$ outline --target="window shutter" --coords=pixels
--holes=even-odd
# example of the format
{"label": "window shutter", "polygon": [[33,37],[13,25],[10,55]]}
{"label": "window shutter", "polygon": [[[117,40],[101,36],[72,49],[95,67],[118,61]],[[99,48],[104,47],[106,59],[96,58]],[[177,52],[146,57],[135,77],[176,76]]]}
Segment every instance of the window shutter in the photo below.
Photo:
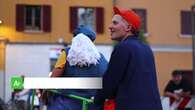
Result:
{"label": "window shutter", "polygon": [[146,18],[147,14],[147,13],[145,9],[142,10],[142,14],[141,17],[143,18],[142,22],[143,20],[143,25],[144,31],[145,33],[149,32],[147,30],[147,16]]}
{"label": "window shutter", "polygon": [[97,7],[96,10],[96,32],[99,33],[103,33],[104,31],[104,9],[100,7]]}
{"label": "window shutter", "polygon": [[70,7],[70,14],[69,12],[70,16],[69,14],[70,20],[70,32],[73,32],[76,27],[77,27],[78,23],[78,8],[76,7]]}
{"label": "window shutter", "polygon": [[16,6],[16,31],[20,31],[18,32],[24,31],[24,10],[25,6],[20,4],[19,4],[17,5]]}
{"label": "window shutter", "polygon": [[[192,18],[191,13],[192,15],[191,11],[181,11],[181,34],[192,34]],[[193,20],[195,21],[195,19]],[[195,22],[194,23],[195,26]]]}
{"label": "window shutter", "polygon": [[[193,23],[194,29],[193,33],[194,32],[195,32],[195,9],[193,13],[193,19],[194,17],[193,21],[194,25]],[[191,28],[190,27],[191,30],[192,31],[192,25],[190,26]],[[192,20],[192,15],[191,18]],[[191,33],[192,35],[192,33],[191,31]]]}
{"label": "window shutter", "polygon": [[181,34],[191,34],[191,25],[190,27],[191,22],[191,18],[190,14],[191,16],[190,12],[186,11],[181,11]]}
{"label": "window shutter", "polygon": [[51,6],[47,5],[44,5],[42,6],[43,12],[42,16],[43,14],[42,18],[43,16],[43,31],[46,32],[51,32]]}

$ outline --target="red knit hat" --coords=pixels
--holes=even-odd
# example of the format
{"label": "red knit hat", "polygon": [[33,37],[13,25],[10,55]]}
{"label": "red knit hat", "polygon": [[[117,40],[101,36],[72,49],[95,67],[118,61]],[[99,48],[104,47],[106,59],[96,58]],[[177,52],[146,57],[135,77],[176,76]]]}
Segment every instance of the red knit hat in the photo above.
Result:
{"label": "red knit hat", "polygon": [[115,14],[117,14],[121,16],[121,18],[122,16],[124,20],[125,19],[131,26],[132,24],[132,26],[135,31],[139,31],[141,27],[141,19],[134,11],[130,10],[126,10],[118,9],[117,7],[113,7],[114,13]]}

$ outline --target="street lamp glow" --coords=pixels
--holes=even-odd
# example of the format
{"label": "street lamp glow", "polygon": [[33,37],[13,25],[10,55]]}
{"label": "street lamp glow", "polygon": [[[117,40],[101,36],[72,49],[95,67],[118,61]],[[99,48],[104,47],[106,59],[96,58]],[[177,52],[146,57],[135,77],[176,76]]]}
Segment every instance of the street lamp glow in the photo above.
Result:
{"label": "street lamp glow", "polygon": [[1,25],[3,23],[1,19],[0,22]]}

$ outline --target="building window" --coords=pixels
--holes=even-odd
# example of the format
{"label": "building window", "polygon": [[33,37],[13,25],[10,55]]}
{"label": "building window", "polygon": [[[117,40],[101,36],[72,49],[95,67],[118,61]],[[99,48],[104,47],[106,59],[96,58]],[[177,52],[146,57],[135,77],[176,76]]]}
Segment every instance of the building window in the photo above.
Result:
{"label": "building window", "polygon": [[90,27],[94,30],[96,30],[95,23],[95,9],[91,8],[78,8],[78,24],[81,25],[85,25]]}
{"label": "building window", "polygon": [[51,32],[51,7],[47,5],[24,5],[18,4],[20,5],[16,5],[16,30],[19,31],[36,31]]}
{"label": "building window", "polygon": [[[184,35],[191,35],[192,33],[192,18],[191,13],[192,15],[191,11],[181,11],[181,34]],[[195,22],[195,18],[194,16],[194,20]],[[195,27],[195,23],[194,21],[194,25]]]}
{"label": "building window", "polygon": [[147,13],[145,9],[131,9],[134,11],[139,15],[142,21],[142,24],[141,29],[143,29],[144,33],[147,33]]}
{"label": "building window", "polygon": [[103,8],[99,7],[70,7],[70,32],[74,32],[72,31],[79,25],[86,25],[90,27],[98,33],[103,33],[104,31],[104,15]]}
{"label": "building window", "polygon": [[43,9],[39,6],[26,6],[25,9],[25,30],[41,30],[42,29],[41,26],[41,16],[42,15],[41,11],[42,13],[41,9]]}

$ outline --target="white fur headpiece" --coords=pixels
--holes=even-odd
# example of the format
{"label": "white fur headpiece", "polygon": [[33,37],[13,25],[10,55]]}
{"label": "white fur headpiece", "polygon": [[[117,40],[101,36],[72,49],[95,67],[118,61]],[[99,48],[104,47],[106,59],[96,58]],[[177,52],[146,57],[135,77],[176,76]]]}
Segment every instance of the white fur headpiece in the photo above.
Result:
{"label": "white fur headpiece", "polygon": [[72,39],[72,43],[68,54],[67,59],[70,65],[70,66],[74,66],[77,65],[81,67],[86,66],[88,66],[92,64],[96,65],[97,64],[99,59],[100,59],[100,55],[97,49],[94,44],[87,36],[82,33],[81,33],[77,35]]}

